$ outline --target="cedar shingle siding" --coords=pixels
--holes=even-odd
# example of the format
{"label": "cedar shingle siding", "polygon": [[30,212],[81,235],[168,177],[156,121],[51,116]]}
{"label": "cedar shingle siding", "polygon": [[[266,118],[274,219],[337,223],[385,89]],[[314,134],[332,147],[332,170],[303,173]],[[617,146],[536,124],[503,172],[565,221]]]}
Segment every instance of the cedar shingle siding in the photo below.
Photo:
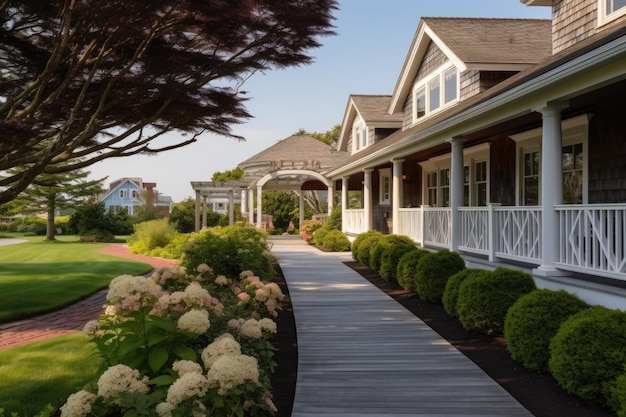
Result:
{"label": "cedar shingle siding", "polygon": [[598,0],[559,0],[553,7],[553,53],[556,53],[573,45],[596,33]]}

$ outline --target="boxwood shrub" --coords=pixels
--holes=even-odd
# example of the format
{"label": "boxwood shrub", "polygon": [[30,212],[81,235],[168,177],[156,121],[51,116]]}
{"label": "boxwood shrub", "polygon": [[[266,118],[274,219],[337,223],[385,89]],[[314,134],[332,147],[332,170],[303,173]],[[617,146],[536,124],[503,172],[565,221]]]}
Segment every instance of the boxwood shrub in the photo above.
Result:
{"label": "boxwood shrub", "polygon": [[[350,246],[350,242],[346,235],[342,232],[338,230],[328,230],[321,239],[320,245],[324,248],[331,251],[340,252],[349,250]],[[317,243],[317,239],[314,234],[316,245]],[[315,233],[318,233],[321,229]]]}
{"label": "boxwood shrub", "polygon": [[488,270],[473,268],[467,268],[458,272],[450,277],[447,282],[444,291],[442,298],[442,302],[445,310],[450,317],[458,317],[457,308],[457,302],[461,283],[469,276],[477,274],[489,274]]}
{"label": "boxwood shrub", "polygon": [[618,377],[623,374],[626,363],[626,312],[601,306],[594,306],[573,315],[564,322],[550,343],[550,352],[549,367],[550,371],[560,386],[568,392],[592,403],[617,408],[615,402],[615,391]]}
{"label": "boxwood shrub", "polygon": [[447,250],[440,250],[440,251],[424,255],[420,260],[418,264],[415,276],[415,289],[418,295],[424,300],[435,303],[441,303],[446,284],[449,278],[453,275],[465,269],[465,262],[458,253]]}
{"label": "boxwood shrub", "polygon": [[415,291],[415,275],[420,259],[425,255],[431,253],[422,249],[416,248],[416,250],[408,252],[402,256],[398,263],[396,277],[397,275],[397,281],[400,286],[406,290],[411,291]]}
{"label": "boxwood shrub", "polygon": [[385,249],[382,254],[381,259],[380,274],[383,279],[390,282],[397,283],[397,273],[400,260],[406,253],[418,250],[415,244],[403,243],[398,244],[393,244]]}
{"label": "boxwood shrub", "polygon": [[473,330],[487,334],[503,334],[504,322],[509,308],[522,296],[536,289],[536,285],[531,275],[522,271],[505,268],[499,268],[489,273],[469,276],[461,283],[456,307],[459,319],[466,330]]}
{"label": "boxwood shrub", "polygon": [[393,245],[409,245],[416,246],[415,242],[407,236],[390,234],[391,235],[385,235],[380,239],[377,242],[370,252],[369,260],[369,264],[370,268],[380,273],[382,260],[382,255],[385,250],[389,247]]}
{"label": "boxwood shrub", "polygon": [[555,291],[544,289],[537,289],[521,297],[511,306],[506,316],[504,327],[504,334],[507,344],[507,348],[511,355],[512,359],[521,363],[529,370],[548,372],[549,349],[550,341],[557,332],[560,326],[566,319],[584,309],[589,308],[589,305],[576,296],[563,290]]}
{"label": "boxwood shrub", "polygon": [[[358,262],[362,264],[367,266],[369,264],[361,259],[366,255],[367,261],[369,258],[369,245],[373,245],[374,242],[372,240],[383,236],[382,232],[376,231],[369,231],[364,233],[359,234],[352,243],[351,248],[353,259]],[[366,246],[368,247],[365,249],[361,249]]]}
{"label": "boxwood shrub", "polygon": [[618,417],[626,417],[626,367],[625,372],[617,378],[615,386],[613,387],[612,406]]}

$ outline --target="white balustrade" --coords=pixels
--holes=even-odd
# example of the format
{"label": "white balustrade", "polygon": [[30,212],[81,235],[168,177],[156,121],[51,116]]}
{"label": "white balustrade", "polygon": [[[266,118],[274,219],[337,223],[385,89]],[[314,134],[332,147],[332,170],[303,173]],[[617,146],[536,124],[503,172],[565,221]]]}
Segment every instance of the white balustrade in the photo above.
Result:
{"label": "white balustrade", "polygon": [[365,225],[365,209],[351,209],[349,210],[344,210],[343,222],[346,224],[343,224],[343,228],[346,233],[350,233],[357,234],[362,233],[368,231]]}
{"label": "white balustrade", "polygon": [[422,244],[423,228],[423,208],[399,208],[399,227],[398,234],[407,236],[414,240],[417,243]]}
{"label": "white balustrade", "polygon": [[423,245],[445,248],[451,248],[451,208],[429,207],[424,207],[424,218]]}
{"label": "white balustrade", "polygon": [[541,207],[521,207],[501,206],[495,208],[494,219],[495,234],[496,238],[495,249],[496,256],[500,258],[505,258],[540,264],[541,258],[541,240],[540,236],[541,228]]}
{"label": "white balustrade", "polygon": [[489,254],[489,207],[459,207],[460,235],[459,249],[468,252],[483,254]]}

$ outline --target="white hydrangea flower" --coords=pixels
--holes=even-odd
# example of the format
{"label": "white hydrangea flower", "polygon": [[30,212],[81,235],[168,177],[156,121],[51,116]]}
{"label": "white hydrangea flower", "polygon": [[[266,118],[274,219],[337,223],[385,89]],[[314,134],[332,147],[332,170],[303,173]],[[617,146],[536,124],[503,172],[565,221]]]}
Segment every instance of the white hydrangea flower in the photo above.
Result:
{"label": "white hydrangea flower", "polygon": [[179,377],[169,388],[167,393],[166,402],[177,405],[193,397],[201,397],[205,395],[209,387],[209,383],[206,377],[200,373],[193,372],[191,373],[187,373]]}
{"label": "white hydrangea flower", "polygon": [[156,411],[159,416],[160,417],[172,417],[171,411],[172,412],[176,407],[175,405],[168,402],[161,402],[163,403],[159,403],[156,407]]}
{"label": "white hydrangea flower", "polygon": [[200,273],[209,272],[213,272],[213,268],[212,268],[205,263],[204,263],[197,265],[197,272]]}
{"label": "white hydrangea flower", "polygon": [[202,367],[197,363],[192,361],[186,360],[178,360],[173,363],[172,368],[175,371],[181,376],[187,373],[193,373],[193,372],[202,374],[203,372]]}
{"label": "white hydrangea flower", "polygon": [[224,395],[227,391],[248,381],[258,382],[259,372],[256,358],[246,355],[222,355],[212,365],[207,374],[207,379],[211,386],[219,386],[218,395]]}
{"label": "white hydrangea flower", "polygon": [[182,315],[178,320],[177,327],[182,330],[197,334],[203,334],[210,328],[209,314],[207,310],[200,310],[194,309]]}
{"label": "white hydrangea flower", "polygon": [[259,324],[262,330],[274,334],[277,332],[277,325],[275,321],[269,318],[262,318],[259,322]]}
{"label": "white hydrangea flower", "polygon": [[258,320],[252,318],[247,320],[243,323],[239,329],[239,333],[244,336],[255,339],[260,339],[262,336],[262,329]]}
{"label": "white hydrangea flower", "polygon": [[210,306],[212,298],[207,290],[203,288],[200,284],[196,282],[192,282],[185,288],[184,293],[184,301],[188,307],[198,308],[202,308]]}
{"label": "white hydrangea flower", "polygon": [[97,395],[107,400],[111,400],[114,404],[121,405],[121,399],[119,394],[122,392],[145,394],[149,392],[148,381],[147,375],[141,379],[139,371],[122,364],[118,364],[110,367],[105,371],[97,382],[98,390]]}
{"label": "white hydrangea flower", "polygon": [[85,325],[82,330],[82,332],[88,336],[94,336],[99,329],[99,321],[97,320],[89,320]]}
{"label": "white hydrangea flower", "polygon": [[158,300],[162,293],[161,287],[152,281],[140,276],[122,275],[115,278],[111,281],[107,295],[107,302],[115,307],[118,312],[124,312],[137,311],[140,307],[153,304]]}
{"label": "white hydrangea flower", "polygon": [[215,282],[216,284],[221,286],[225,286],[229,284],[227,277],[223,275],[218,275],[220,276],[216,277]]}
{"label": "white hydrangea flower", "polygon": [[60,409],[61,413],[61,417],[85,417],[91,413],[92,407],[97,398],[96,394],[83,390],[81,390],[69,396],[65,404]]}
{"label": "white hydrangea flower", "polygon": [[232,335],[228,333],[225,333],[218,337],[202,351],[201,357],[204,364],[207,369],[221,356],[226,355],[237,355],[241,354],[241,345],[236,341]]}

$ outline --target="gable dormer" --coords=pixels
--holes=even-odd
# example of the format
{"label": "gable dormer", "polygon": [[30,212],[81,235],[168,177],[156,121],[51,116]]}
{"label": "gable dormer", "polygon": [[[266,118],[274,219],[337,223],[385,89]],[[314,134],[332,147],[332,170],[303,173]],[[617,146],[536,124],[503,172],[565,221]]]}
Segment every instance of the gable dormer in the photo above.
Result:
{"label": "gable dormer", "polygon": [[551,55],[551,24],[549,20],[529,19],[438,18],[422,18],[397,82],[388,110],[390,114],[403,113],[403,129],[408,128],[437,113],[486,90],[518,72],[528,68]]}
{"label": "gable dormer", "polygon": [[603,30],[615,27],[617,25],[623,25],[626,21],[626,0],[519,0],[527,6],[552,6],[552,33],[553,53],[557,53],[574,45]]}
{"label": "gable dormer", "polygon": [[337,145],[337,150],[348,152],[352,154],[356,153],[380,141],[402,127],[402,113],[392,114],[387,113],[391,96],[387,95],[350,95],[342,123],[340,134]]}

